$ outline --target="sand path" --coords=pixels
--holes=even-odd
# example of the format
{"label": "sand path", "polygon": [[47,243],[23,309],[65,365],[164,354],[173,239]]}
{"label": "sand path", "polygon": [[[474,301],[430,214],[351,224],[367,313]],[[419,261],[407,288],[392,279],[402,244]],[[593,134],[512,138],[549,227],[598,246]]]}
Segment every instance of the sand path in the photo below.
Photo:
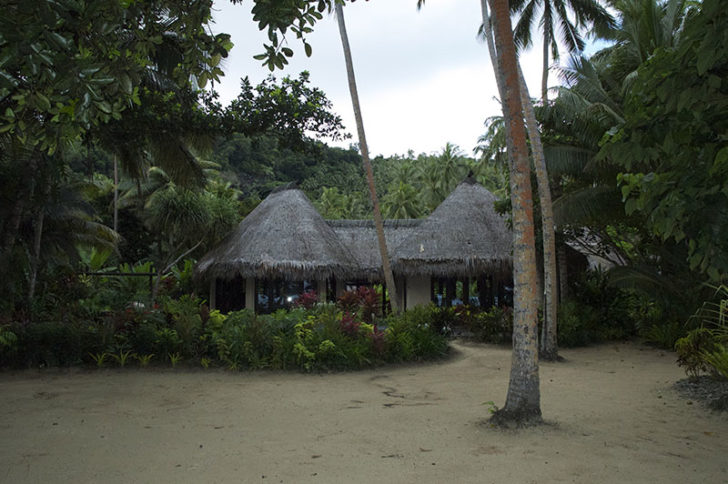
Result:
{"label": "sand path", "polygon": [[501,347],[455,342],[456,356],[441,363],[392,367],[352,373],[308,375],[298,373],[171,370],[30,371],[0,374],[0,482],[147,483],[175,482],[218,483],[531,483],[571,482],[582,483],[728,483],[728,414],[715,414],[678,396],[669,386],[684,375],[673,355],[627,342],[561,352],[567,362],[541,364],[542,410],[549,425],[521,431],[498,431],[484,423],[489,408],[481,403],[492,400],[501,405],[505,399],[511,352]]}

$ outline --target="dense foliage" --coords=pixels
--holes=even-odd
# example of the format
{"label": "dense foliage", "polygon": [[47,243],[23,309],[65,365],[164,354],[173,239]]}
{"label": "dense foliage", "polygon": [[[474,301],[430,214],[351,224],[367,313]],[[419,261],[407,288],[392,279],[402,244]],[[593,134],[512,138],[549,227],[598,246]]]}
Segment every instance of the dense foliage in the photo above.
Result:
{"label": "dense foliage", "polygon": [[[703,282],[724,283],[728,250],[724,247],[727,205],[723,164],[726,148],[725,130],[726,54],[728,18],[716,0],[695,3],[682,0],[626,0],[613,3],[619,26],[610,36],[615,42],[590,57],[575,55],[559,71],[565,85],[557,89],[558,97],[540,109],[547,158],[555,196],[554,211],[564,242],[617,264],[608,274],[609,287],[635,290],[652,302],[653,322],[639,327],[639,334],[664,347],[669,347],[695,325],[687,320],[707,294]],[[563,309],[566,326],[586,322],[579,307]]]}
{"label": "dense foliage", "polygon": [[[170,278],[160,304],[149,305],[139,301],[114,310],[107,304],[122,296],[140,298],[145,280],[133,281],[110,276],[99,281],[75,281],[88,297],[79,299],[74,315],[65,320],[42,322],[26,325],[18,323],[0,326],[0,365],[18,367],[85,365],[95,366],[172,365],[181,364],[223,367],[231,370],[263,368],[313,370],[357,369],[390,362],[415,361],[443,357],[447,352],[447,337],[436,323],[438,309],[427,308],[401,315],[372,318],[371,306],[362,302],[361,295],[343,296],[340,304],[316,303],[314,296],[309,306],[260,316],[248,310],[233,312],[226,315],[208,309],[202,300],[190,295],[171,297],[182,287],[183,277]],[[100,284],[106,288],[91,290],[91,286]]]}
{"label": "dense foliage", "polygon": [[678,354],[678,364],[684,368],[688,376],[695,378],[702,373],[708,373],[715,377],[728,379],[728,287],[720,286],[716,290],[713,298],[702,305],[692,318],[698,326],[676,342],[675,347]]}

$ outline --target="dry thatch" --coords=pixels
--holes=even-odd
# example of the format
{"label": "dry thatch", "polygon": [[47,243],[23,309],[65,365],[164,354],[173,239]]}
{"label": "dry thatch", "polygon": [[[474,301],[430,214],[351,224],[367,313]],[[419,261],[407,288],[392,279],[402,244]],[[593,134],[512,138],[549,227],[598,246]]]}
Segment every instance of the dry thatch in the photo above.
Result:
{"label": "dry thatch", "polygon": [[[264,278],[284,278],[289,280],[318,279],[334,276],[344,279],[380,280],[383,276],[375,226],[371,220],[323,220],[302,191],[287,185],[274,191],[217,247],[203,257],[196,266],[197,278],[231,279],[236,276]],[[385,234],[394,272],[405,275],[462,276],[477,276],[485,272],[503,275],[510,272],[512,264],[512,235],[504,220],[494,209],[495,196],[471,179],[466,179],[426,220],[384,220]]]}
{"label": "dry thatch", "polygon": [[356,272],[357,268],[354,256],[341,242],[333,230],[323,219],[302,191],[288,185],[276,189],[232,231],[221,244],[203,257],[198,263],[196,269],[197,277],[203,279],[217,278],[230,279],[239,274],[244,277],[271,278],[284,278],[289,280],[320,279],[332,276],[346,277]]}
{"label": "dry thatch", "polygon": [[507,228],[504,218],[496,213],[494,208],[495,196],[469,177],[457,187],[428,218],[419,225],[411,229],[411,233],[393,251],[392,267],[396,273],[411,275],[417,274],[439,276],[476,276],[485,272],[502,274],[510,271],[512,266],[512,232]]}
{"label": "dry thatch", "polygon": [[[375,226],[373,220],[327,220],[328,225],[332,227],[336,234],[342,242],[353,254],[359,269],[356,274],[351,275],[356,279],[378,280],[382,278],[382,265]],[[414,227],[418,227],[424,220],[418,219],[404,219],[400,220],[383,220],[388,251],[391,257],[395,250],[410,233]]]}

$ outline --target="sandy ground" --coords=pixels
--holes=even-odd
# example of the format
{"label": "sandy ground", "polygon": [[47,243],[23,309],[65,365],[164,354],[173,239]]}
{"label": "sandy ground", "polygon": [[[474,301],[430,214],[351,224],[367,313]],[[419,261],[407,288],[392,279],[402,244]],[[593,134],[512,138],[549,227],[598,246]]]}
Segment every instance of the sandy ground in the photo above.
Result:
{"label": "sandy ground", "polygon": [[456,355],[445,362],[350,373],[315,375],[293,373],[168,370],[50,370],[0,374],[0,482],[137,483],[183,482],[304,483],[539,483],[562,482],[593,483],[728,483],[728,414],[717,414],[681,398],[669,387],[684,375],[672,354],[628,343],[561,351],[567,362],[541,364],[542,407],[547,425],[533,429],[501,432],[485,423],[489,411],[485,401],[505,402],[511,354],[506,348],[455,342]]}

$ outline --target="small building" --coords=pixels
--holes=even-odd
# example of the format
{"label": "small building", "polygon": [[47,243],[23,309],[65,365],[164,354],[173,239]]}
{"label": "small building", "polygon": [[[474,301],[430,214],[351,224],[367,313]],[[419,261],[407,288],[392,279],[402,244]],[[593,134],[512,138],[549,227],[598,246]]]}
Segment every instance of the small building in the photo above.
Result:
{"label": "small building", "polygon": [[[382,266],[374,223],[369,220],[324,220],[300,189],[287,185],[274,190],[221,244],[203,257],[196,266],[196,278],[210,282],[210,305],[226,311],[249,307],[263,313],[285,306],[306,290],[315,289],[321,298],[332,299],[347,289],[359,285],[383,282]],[[384,221],[385,236],[401,307],[409,308],[432,301],[439,305],[470,304],[488,306],[505,303],[512,275],[512,235],[504,218],[494,210],[495,196],[469,177],[457,186],[435,211],[425,219]]]}

